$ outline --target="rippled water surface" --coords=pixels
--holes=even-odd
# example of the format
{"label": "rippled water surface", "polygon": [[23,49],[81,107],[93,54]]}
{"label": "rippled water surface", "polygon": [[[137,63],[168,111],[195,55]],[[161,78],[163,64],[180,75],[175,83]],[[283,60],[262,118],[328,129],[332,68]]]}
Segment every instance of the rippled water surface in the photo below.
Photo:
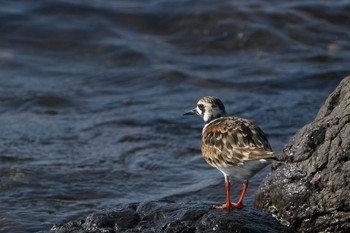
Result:
{"label": "rippled water surface", "polygon": [[[200,153],[201,119],[181,116],[185,111],[191,109],[201,96],[216,95],[222,99],[229,113],[253,120],[266,132],[275,151],[279,151],[292,135],[302,126],[313,119],[322,103],[343,77],[350,73],[350,4],[346,1],[257,1],[195,1],[191,0],[107,1],[88,0],[82,1],[30,1],[3,0],[0,11],[0,232],[25,232],[48,231],[53,224],[63,222],[99,209],[112,207],[117,204],[162,199],[178,201],[211,201],[216,204],[225,200],[224,181],[220,172],[206,164]],[[245,203],[252,206],[255,191],[269,170],[269,166],[252,179]],[[238,198],[242,183],[236,180],[233,185],[233,199]]]}

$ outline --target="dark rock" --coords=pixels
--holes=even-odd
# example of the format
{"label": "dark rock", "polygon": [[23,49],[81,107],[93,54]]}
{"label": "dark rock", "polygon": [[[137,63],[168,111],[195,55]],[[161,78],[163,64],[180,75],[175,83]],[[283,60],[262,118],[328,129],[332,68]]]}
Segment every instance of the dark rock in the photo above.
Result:
{"label": "dark rock", "polygon": [[289,141],[284,150],[285,161],[272,166],[274,170],[269,176],[258,191],[254,204],[255,208],[271,213],[284,224],[298,231],[305,232],[350,232],[350,117],[350,77],[346,77],[328,98],[316,117],[315,121],[305,126]]}
{"label": "dark rock", "polygon": [[183,233],[200,232],[262,232],[295,232],[281,224],[271,216],[252,208],[246,208],[242,210],[234,210],[229,212],[212,208],[212,203],[178,203],[162,201],[152,202],[117,206],[115,209],[103,211],[91,214],[86,218],[72,221],[62,224],[54,225],[50,232],[63,233],[78,233],[98,232],[102,233],[121,232],[166,232],[170,233],[175,232]]}

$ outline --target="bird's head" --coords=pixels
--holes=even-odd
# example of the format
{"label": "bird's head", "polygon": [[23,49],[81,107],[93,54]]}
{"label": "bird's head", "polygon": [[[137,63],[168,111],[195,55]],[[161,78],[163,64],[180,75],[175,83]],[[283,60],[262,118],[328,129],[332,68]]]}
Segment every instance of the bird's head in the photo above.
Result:
{"label": "bird's head", "polygon": [[222,102],[219,98],[212,96],[206,96],[208,97],[204,97],[199,100],[196,107],[190,111],[184,114],[185,115],[200,115],[203,119],[205,122],[209,122],[212,120],[226,115],[224,104]]}

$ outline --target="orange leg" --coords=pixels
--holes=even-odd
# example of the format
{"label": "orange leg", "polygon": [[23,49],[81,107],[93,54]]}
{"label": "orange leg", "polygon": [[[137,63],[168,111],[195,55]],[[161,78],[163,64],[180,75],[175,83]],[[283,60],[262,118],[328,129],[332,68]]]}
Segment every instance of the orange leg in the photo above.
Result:
{"label": "orange leg", "polygon": [[242,191],[239,201],[236,203],[232,203],[232,204],[235,208],[240,209],[244,208],[246,206],[243,203],[243,201],[246,191],[248,187],[248,180],[246,180],[243,185]]}
{"label": "orange leg", "polygon": [[226,203],[222,205],[215,205],[212,207],[219,209],[231,210],[232,209],[236,207],[234,206],[232,202],[231,204],[230,197],[230,181],[225,177],[226,194]]}
{"label": "orange leg", "polygon": [[248,187],[248,180],[245,180],[244,184],[243,185],[242,192],[239,201],[236,203],[231,203],[230,198],[230,184],[229,177],[227,177],[225,176],[226,195],[226,203],[222,205],[215,205],[212,207],[219,209],[221,209],[230,210],[235,208],[240,209],[244,208],[245,206],[243,203],[243,201],[246,191]]}

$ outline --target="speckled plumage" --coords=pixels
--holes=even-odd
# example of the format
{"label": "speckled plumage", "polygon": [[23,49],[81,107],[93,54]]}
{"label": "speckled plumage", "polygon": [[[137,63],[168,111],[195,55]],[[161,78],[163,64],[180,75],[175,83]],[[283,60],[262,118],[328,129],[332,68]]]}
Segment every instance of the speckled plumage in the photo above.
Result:
{"label": "speckled plumage", "polygon": [[[231,116],[222,116],[224,117],[217,118],[208,123],[205,127],[202,137],[202,152],[204,157],[208,164],[219,169],[222,167],[232,167],[233,171],[226,175],[233,176],[239,178],[248,179],[266,165],[268,163],[266,159],[272,159],[274,158],[272,150],[266,137],[262,130],[251,122],[245,119]],[[257,165],[255,169],[251,171],[251,176],[246,177],[242,177],[239,173],[235,174],[234,168],[238,166],[243,166],[248,161],[252,161],[257,159],[259,166]]]}
{"label": "speckled plumage", "polygon": [[[243,199],[248,186],[248,180],[273,160],[275,159],[273,152],[264,132],[250,121],[245,119],[226,115],[225,108],[221,100],[213,96],[207,96],[199,100],[196,107],[184,115],[200,115],[206,123],[202,132],[202,153],[207,163],[221,171],[225,176],[227,200],[225,204],[220,206],[214,207],[224,209],[243,208]],[[234,177],[245,180],[240,199],[237,203],[230,203],[230,177]]]}

